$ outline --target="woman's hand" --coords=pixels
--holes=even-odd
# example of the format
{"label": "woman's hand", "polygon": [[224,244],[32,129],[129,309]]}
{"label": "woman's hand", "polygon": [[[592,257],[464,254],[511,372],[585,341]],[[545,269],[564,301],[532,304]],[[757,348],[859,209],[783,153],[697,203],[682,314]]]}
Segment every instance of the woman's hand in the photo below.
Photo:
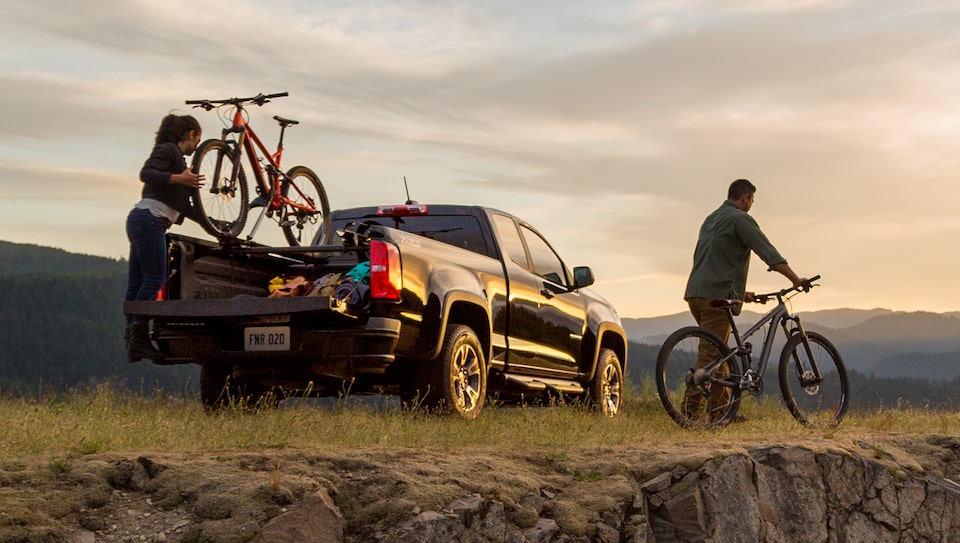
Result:
{"label": "woman's hand", "polygon": [[182,172],[178,174],[171,174],[169,182],[171,183],[183,185],[191,188],[198,189],[202,187],[205,179],[204,175],[202,174],[192,172],[188,167]]}

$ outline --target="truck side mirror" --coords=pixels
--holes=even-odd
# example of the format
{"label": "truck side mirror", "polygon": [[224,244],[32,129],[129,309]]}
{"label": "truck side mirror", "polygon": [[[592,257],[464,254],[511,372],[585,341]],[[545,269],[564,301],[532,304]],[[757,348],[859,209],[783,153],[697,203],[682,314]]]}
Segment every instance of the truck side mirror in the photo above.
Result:
{"label": "truck side mirror", "polygon": [[574,267],[573,271],[574,279],[574,289],[580,289],[594,284],[595,280],[591,268],[586,266],[581,266],[577,267]]}

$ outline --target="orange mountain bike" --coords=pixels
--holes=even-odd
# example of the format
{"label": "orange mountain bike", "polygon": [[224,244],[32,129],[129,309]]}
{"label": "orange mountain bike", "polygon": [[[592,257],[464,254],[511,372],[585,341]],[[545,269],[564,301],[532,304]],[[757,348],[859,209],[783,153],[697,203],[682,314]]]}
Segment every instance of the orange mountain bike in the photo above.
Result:
{"label": "orange mountain bike", "polygon": [[[195,220],[210,234],[225,242],[232,241],[241,236],[250,208],[262,207],[261,213],[246,239],[252,240],[264,216],[275,219],[279,223],[290,246],[321,245],[330,239],[329,202],[321,181],[312,170],[304,166],[295,166],[285,173],[280,169],[285,128],[298,124],[298,121],[274,116],[281,129],[276,151],[269,152],[249,123],[244,104],[262,106],[274,98],[288,96],[287,92],[275,94],[217,100],[189,100],[185,103],[209,111],[216,108],[225,124],[221,139],[209,139],[200,144],[194,156],[192,168],[194,172],[204,174],[209,186],[198,189],[193,198]],[[251,202],[242,160],[245,153],[256,180],[256,198]]]}

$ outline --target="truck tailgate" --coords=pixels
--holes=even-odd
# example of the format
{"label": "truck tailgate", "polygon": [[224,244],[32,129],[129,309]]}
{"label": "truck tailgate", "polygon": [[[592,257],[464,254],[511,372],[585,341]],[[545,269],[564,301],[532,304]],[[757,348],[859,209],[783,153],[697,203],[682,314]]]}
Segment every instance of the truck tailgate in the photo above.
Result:
{"label": "truck tailgate", "polygon": [[346,306],[331,296],[288,297],[270,298],[243,295],[232,298],[222,299],[171,300],[161,302],[151,301],[129,301],[124,304],[124,313],[145,318],[182,318],[190,320],[200,319],[258,317],[272,315],[287,315],[316,312],[320,310],[327,309],[342,313]]}

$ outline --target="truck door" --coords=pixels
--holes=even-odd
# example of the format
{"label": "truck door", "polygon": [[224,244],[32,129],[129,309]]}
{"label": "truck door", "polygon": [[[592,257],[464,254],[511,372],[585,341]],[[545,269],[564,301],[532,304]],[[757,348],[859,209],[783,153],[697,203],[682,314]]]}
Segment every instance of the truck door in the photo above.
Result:
{"label": "truck door", "polygon": [[509,293],[505,319],[497,319],[494,323],[503,323],[503,328],[493,330],[502,335],[506,348],[505,371],[512,372],[529,373],[525,368],[537,367],[537,345],[540,327],[539,318],[539,289],[537,280],[529,271],[529,261],[525,247],[514,220],[510,217],[494,213],[492,217],[496,227],[507,279]]}
{"label": "truck door", "polygon": [[511,217],[493,214],[509,282],[509,322],[507,328],[508,355],[506,359],[506,371],[519,373],[551,375],[557,377],[575,376],[578,371],[577,360],[584,327],[585,317],[581,296],[565,287],[571,281],[564,265],[543,238],[527,225],[518,225]]}
{"label": "truck door", "polygon": [[539,322],[542,329],[538,343],[540,359],[543,368],[553,372],[567,373],[574,377],[578,372],[578,358],[585,326],[585,303],[580,293],[571,289],[572,277],[562,261],[547,242],[535,230],[522,223],[520,230],[529,253],[532,266],[532,273],[537,283],[539,299]]}

